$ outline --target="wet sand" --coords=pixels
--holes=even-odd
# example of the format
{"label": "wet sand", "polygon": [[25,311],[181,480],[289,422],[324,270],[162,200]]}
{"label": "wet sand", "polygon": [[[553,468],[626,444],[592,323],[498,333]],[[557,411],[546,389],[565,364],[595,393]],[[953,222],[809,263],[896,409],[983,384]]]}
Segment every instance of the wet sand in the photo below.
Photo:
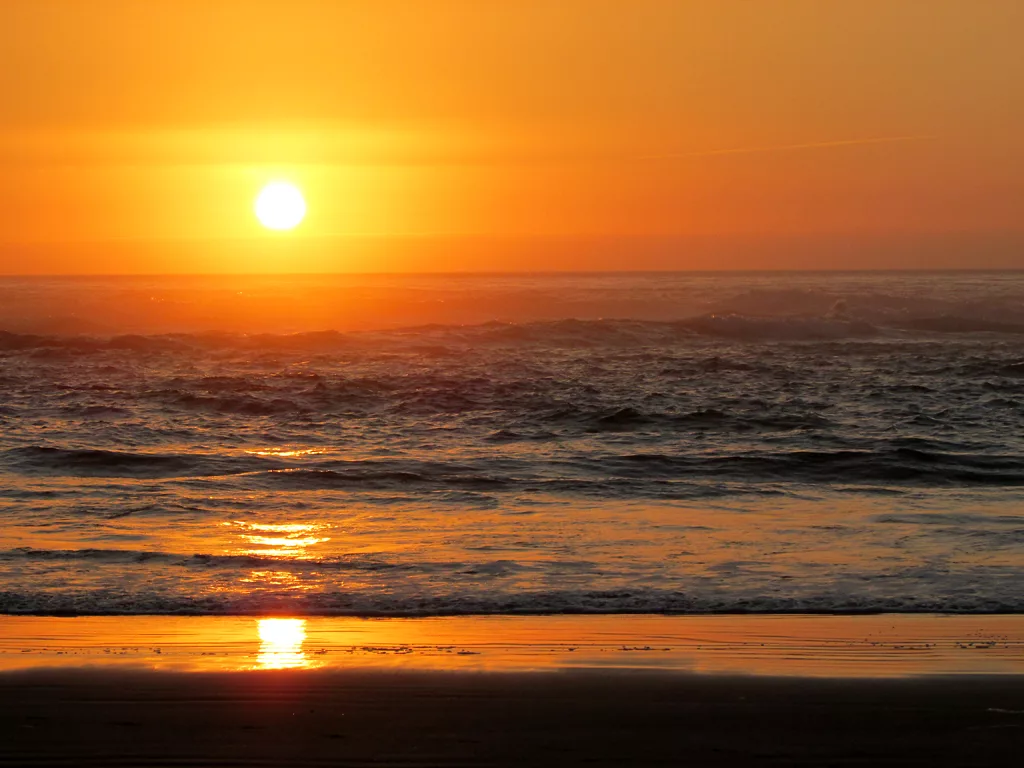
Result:
{"label": "wet sand", "polygon": [[229,671],[271,669],[347,669],[392,668],[464,671],[547,671],[563,669],[643,669],[693,673],[818,677],[902,677],[914,675],[1024,674],[1024,615],[954,616],[930,615],[823,616],[819,615],[715,615],[709,616],[593,615],[589,616],[510,616],[365,619],[348,617],[258,617],[246,616],[0,617],[0,671],[38,667],[127,666],[183,671]]}
{"label": "wet sand", "polygon": [[1017,764],[1024,742],[1024,617],[672,617],[650,616],[400,620],[117,617],[76,619],[0,617],[0,766],[491,766],[644,765],[743,766],[751,765],[1000,766]]}

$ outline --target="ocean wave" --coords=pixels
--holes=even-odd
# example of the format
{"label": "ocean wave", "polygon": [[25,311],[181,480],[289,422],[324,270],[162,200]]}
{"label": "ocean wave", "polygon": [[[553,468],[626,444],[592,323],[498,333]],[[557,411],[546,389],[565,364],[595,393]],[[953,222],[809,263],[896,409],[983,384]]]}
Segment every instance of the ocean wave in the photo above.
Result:
{"label": "ocean wave", "polygon": [[890,447],[885,449],[817,451],[811,450],[780,451],[768,454],[760,452],[719,456],[668,454],[662,452],[630,453],[580,461],[594,472],[613,477],[625,477],[656,479],[688,479],[713,478],[740,481],[767,482],[916,485],[1024,485],[1024,459],[1010,455],[958,454],[904,447]]}
{"label": "ocean wave", "polygon": [[346,489],[361,490],[452,489],[489,491],[509,488],[516,480],[511,477],[498,477],[486,472],[469,468],[404,461],[386,462],[357,462],[353,461],[310,469],[293,468],[272,470],[250,476],[250,480],[259,485],[276,489],[315,490]]}
{"label": "ocean wave", "polygon": [[141,564],[200,569],[220,568],[240,569],[273,567],[277,571],[330,570],[334,571],[347,570],[372,572],[386,570],[430,570],[430,563],[407,564],[390,560],[383,556],[371,554],[343,555],[316,559],[300,560],[248,553],[233,554],[181,553],[147,550],[89,548],[74,550],[61,550],[21,547],[8,550],[0,550],[0,561],[50,562],[89,561],[104,565],[122,565]]}
{"label": "ocean wave", "polygon": [[180,454],[146,453],[97,449],[76,449],[41,446],[24,446],[0,452],[0,465],[20,473],[59,476],[164,478],[234,474],[281,466],[280,462],[267,458],[255,456],[245,457],[218,456],[193,453]]}
{"label": "ocean wave", "polygon": [[[1014,290],[999,290],[998,283],[985,286],[981,280],[969,286],[948,276],[943,280],[921,280],[913,286],[915,279],[903,275],[884,285],[873,279],[849,282],[832,278],[818,286],[798,288],[763,287],[741,291],[733,296],[713,303],[711,307],[715,313],[763,316],[809,315],[859,321],[896,327],[903,326],[931,332],[968,332],[986,331],[1016,333],[1024,326],[1024,295]],[[908,283],[903,290],[892,289],[903,280]],[[935,290],[941,286],[949,290]]]}
{"label": "ocean wave", "polygon": [[979,318],[950,316],[909,319],[900,323],[900,327],[907,329],[940,333],[989,333],[1018,335],[1024,333],[1024,324],[1001,322]]}
{"label": "ocean wave", "polygon": [[[313,409],[290,398],[276,397],[263,398],[249,394],[242,394],[231,396],[206,396],[185,392],[177,392],[161,398],[166,406],[187,411],[200,411],[248,416],[274,416],[309,413]],[[250,381],[250,389],[254,386]],[[255,388],[260,387],[256,383]]]}
{"label": "ocean wave", "polygon": [[[174,478],[230,476],[236,490],[412,490],[545,491],[593,495],[626,493],[663,498],[675,492],[687,497],[709,492],[709,485],[719,481],[755,483],[822,483],[902,485],[1024,485],[1024,459],[1017,455],[950,451],[962,445],[953,441],[896,438],[870,449],[701,452],[627,451],[603,455],[573,454],[538,460],[528,456],[444,462],[408,458],[380,459],[343,459],[313,455],[289,459],[268,456],[152,453],[32,446],[4,450],[0,465],[20,474],[72,477]],[[639,415],[621,413],[605,430],[635,429]],[[493,439],[510,443],[508,435]],[[665,482],[680,483],[668,489]]]}
{"label": "ocean wave", "polygon": [[[0,610],[32,612],[295,612],[400,615],[452,613],[1019,610],[1024,437],[1016,427],[1024,414],[1024,275],[891,274],[470,276],[426,278],[193,278],[0,281],[0,498],[8,538],[0,555]],[[330,529],[295,560],[270,556],[271,543],[312,522]],[[266,537],[231,522],[268,526]],[[842,574],[835,569],[835,548],[844,548]]]}
{"label": "ocean wave", "polygon": [[[290,334],[190,333],[101,337],[24,334],[0,331],[0,353],[26,353],[58,359],[104,355],[187,355],[199,352],[234,351],[264,354],[298,352],[328,354],[373,351],[399,351],[439,360],[459,357],[467,347],[543,347],[581,350],[604,348],[618,349],[683,346],[702,340],[715,339],[736,342],[810,342],[869,340],[887,336],[901,338],[911,334],[965,334],[982,332],[1013,337],[1024,334],[1024,324],[956,317],[902,318],[874,322],[823,315],[762,316],[738,314],[710,314],[669,321],[618,319],[574,319],[520,322],[491,322],[474,325],[446,325],[368,332],[323,331]],[[207,384],[212,391],[230,391],[231,381],[212,376]]]}
{"label": "ocean wave", "polygon": [[[946,452],[923,449],[924,440],[907,445],[896,445],[878,450],[844,450],[824,451],[802,450],[719,455],[649,452],[625,453],[601,456],[573,455],[541,462],[524,459],[505,459],[499,464],[482,460],[474,464],[421,462],[402,459],[390,460],[322,462],[312,468],[277,469],[246,475],[246,479],[268,487],[312,490],[338,488],[363,489],[459,488],[492,491],[539,490],[586,495],[623,493],[664,498],[676,491],[686,497],[709,492],[703,481],[794,483],[888,484],[895,485],[1024,485],[1024,460],[1020,456]],[[674,488],[666,488],[665,481],[682,483]]]}
{"label": "ocean wave", "polygon": [[570,425],[591,433],[646,430],[745,432],[754,431],[789,431],[807,429],[829,429],[835,426],[830,420],[814,412],[751,414],[732,413],[714,408],[708,408],[682,413],[660,411],[645,411],[629,406],[599,410],[588,409],[575,406],[564,406],[539,415],[536,421],[550,426]]}
{"label": "ocean wave", "polygon": [[99,589],[65,593],[0,591],[0,614],[31,615],[259,615],[286,610],[289,615],[308,616],[409,617],[476,615],[671,614],[689,615],[712,614],[825,614],[846,615],[896,613],[999,614],[1024,613],[1024,600],[1012,590],[997,596],[966,595],[886,596],[863,596],[827,592],[795,597],[761,594],[700,596],[658,589],[558,590],[523,593],[498,592],[455,595],[401,595],[354,591],[287,595],[171,595],[142,592],[128,595],[120,591]]}
{"label": "ocean wave", "polygon": [[710,474],[730,474],[802,481],[857,483],[872,482],[940,485],[963,484],[1024,485],[1024,460],[1012,455],[954,454],[903,447],[865,451],[795,451],[764,455],[733,456],[703,460],[700,472]]}
{"label": "ocean wave", "polygon": [[732,314],[728,315],[711,315],[681,322],[680,326],[701,335],[747,341],[771,340],[780,341],[815,341],[866,338],[877,336],[880,332],[876,326],[863,321],[838,319],[830,317],[755,317]]}

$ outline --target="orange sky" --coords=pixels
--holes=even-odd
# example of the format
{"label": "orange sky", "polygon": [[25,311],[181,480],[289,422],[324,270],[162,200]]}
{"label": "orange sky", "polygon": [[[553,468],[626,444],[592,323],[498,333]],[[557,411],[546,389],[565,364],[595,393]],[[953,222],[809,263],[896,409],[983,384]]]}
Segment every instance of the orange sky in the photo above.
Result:
{"label": "orange sky", "polygon": [[[262,2],[258,0],[0,0],[0,273],[41,272],[463,269],[772,268],[799,266],[1024,266],[1024,60],[1018,47],[1024,12],[1021,0],[416,0]],[[271,178],[288,178],[304,189],[310,210],[305,223],[288,235],[265,232],[252,215],[252,197]]]}

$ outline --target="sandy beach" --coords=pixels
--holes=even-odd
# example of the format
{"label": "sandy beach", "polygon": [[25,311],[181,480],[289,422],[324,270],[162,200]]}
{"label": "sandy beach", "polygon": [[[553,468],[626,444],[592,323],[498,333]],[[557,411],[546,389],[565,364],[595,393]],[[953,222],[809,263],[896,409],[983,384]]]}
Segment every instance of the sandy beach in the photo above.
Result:
{"label": "sandy beach", "polygon": [[864,616],[603,617],[599,616],[400,620],[326,619],[184,618],[160,617],[2,617],[0,629],[0,766],[604,765],[879,765],[996,766],[1013,764],[1024,738],[1024,617]]}
{"label": "sandy beach", "polygon": [[0,765],[75,766],[550,765],[875,765],[992,766],[1013,764],[1019,757],[1024,721],[1024,687],[1017,678],[862,680],[706,676],[665,673],[578,672],[549,675],[539,673],[321,672],[181,673],[148,671],[68,670],[9,673],[0,677]]}

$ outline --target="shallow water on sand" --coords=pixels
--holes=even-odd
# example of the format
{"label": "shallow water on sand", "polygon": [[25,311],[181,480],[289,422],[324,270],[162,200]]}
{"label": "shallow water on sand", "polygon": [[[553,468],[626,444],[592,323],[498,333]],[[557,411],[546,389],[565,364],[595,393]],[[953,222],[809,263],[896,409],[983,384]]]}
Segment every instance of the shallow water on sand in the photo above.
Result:
{"label": "shallow water on sand", "polygon": [[4,279],[0,285],[0,494],[0,611],[11,613],[267,613],[419,615],[471,613],[819,611],[1024,611],[1024,274],[937,274],[667,275]]}
{"label": "shallow water on sand", "polygon": [[777,615],[735,616],[649,616],[438,617],[409,619],[238,617],[0,617],[0,673],[41,668],[134,668],[196,672],[270,670],[356,670],[383,669],[516,672],[520,671],[637,670],[714,674],[820,677],[915,677],[931,675],[1024,675],[1024,616],[886,615],[863,616]]}

